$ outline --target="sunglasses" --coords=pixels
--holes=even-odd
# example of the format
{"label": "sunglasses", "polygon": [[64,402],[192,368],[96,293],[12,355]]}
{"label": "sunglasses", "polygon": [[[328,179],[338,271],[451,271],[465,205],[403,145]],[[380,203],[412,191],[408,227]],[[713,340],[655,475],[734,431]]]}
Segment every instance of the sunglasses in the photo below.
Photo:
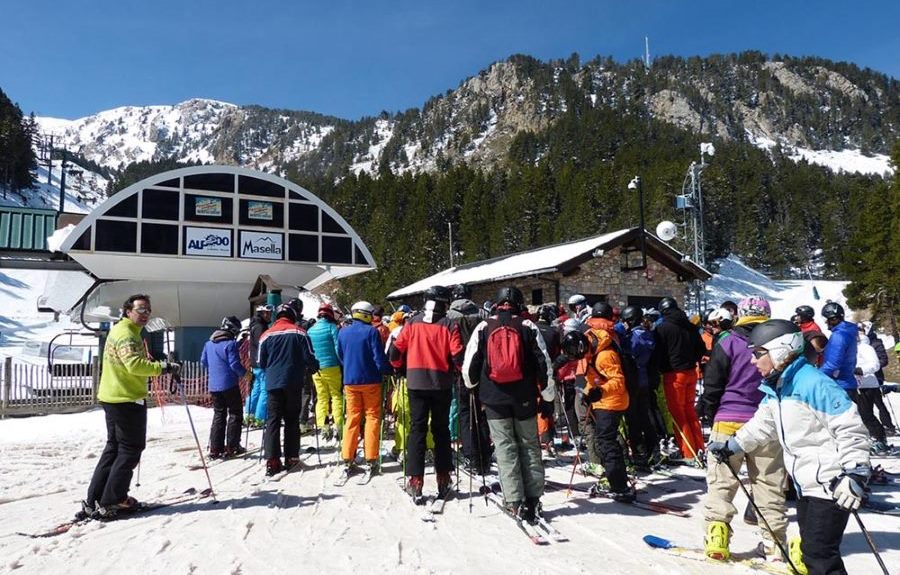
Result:
{"label": "sunglasses", "polygon": [[140,307],[142,308],[135,308],[134,311],[139,314],[142,315],[148,315],[152,313],[152,310],[149,308]]}
{"label": "sunglasses", "polygon": [[760,359],[769,353],[769,351],[764,349],[757,349],[752,352],[753,357],[758,360]]}

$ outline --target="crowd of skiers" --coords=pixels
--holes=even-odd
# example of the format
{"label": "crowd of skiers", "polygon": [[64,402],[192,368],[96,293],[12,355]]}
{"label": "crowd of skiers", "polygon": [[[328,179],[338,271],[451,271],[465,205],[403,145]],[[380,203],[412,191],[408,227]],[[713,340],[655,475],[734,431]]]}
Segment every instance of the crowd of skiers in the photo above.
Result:
{"label": "crowd of skiers", "polygon": [[[422,500],[427,452],[432,452],[438,497],[451,491],[454,440],[469,473],[484,474],[495,460],[503,497],[509,513],[531,523],[540,516],[544,482],[543,457],[561,445],[587,449],[583,471],[603,477],[603,487],[612,499],[626,503],[636,500],[627,470],[649,471],[670,459],[706,468],[708,491],[704,502],[706,555],[727,561],[741,464],[746,463],[753,499],[761,515],[761,552],[782,557],[803,573],[844,573],[839,546],[850,512],[860,506],[870,469],[869,454],[887,452],[886,434],[896,432],[880,393],[887,356],[871,325],[846,322],[842,306],[829,301],[822,310],[831,337],[818,328],[811,306],[799,306],[792,320],[772,319],[769,303],[757,296],[723,304],[691,319],[672,297],[661,298],[657,309],[628,306],[620,311],[603,300],[589,305],[585,296],[573,295],[565,306],[548,304],[529,309],[519,288],[506,286],[480,308],[465,285],[429,287],[420,312],[403,306],[386,319],[381,308],[360,300],[340,322],[332,305],[321,304],[314,320],[303,319],[302,300],[257,308],[242,346],[239,342],[240,322],[227,316],[203,349],[214,409],[208,456],[215,458],[241,454],[241,410],[246,410],[248,424],[263,422],[267,475],[298,465],[302,422],[314,411],[314,429],[326,443],[339,448],[345,477],[356,474],[358,443],[363,442],[363,474],[379,473],[386,412],[395,424],[393,455],[403,460],[405,490],[417,501]],[[147,416],[137,380],[166,371],[177,375],[179,364],[145,360],[134,339],[149,316],[149,296],[133,296],[107,342],[99,397],[107,413],[109,439],[83,506],[83,513],[114,513],[137,503],[126,496],[131,473],[143,447]],[[801,539],[787,542],[786,496],[796,496]],[[238,382],[252,372],[252,386],[243,407]],[[140,411],[143,423],[132,418],[122,410]],[[707,444],[702,427],[711,428]]]}

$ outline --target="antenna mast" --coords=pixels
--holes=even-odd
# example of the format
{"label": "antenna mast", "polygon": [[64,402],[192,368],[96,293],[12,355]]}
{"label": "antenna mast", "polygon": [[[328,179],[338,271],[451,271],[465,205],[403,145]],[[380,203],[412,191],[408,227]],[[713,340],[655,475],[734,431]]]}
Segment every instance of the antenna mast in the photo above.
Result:
{"label": "antenna mast", "polygon": [[649,37],[645,35],[645,67],[649,70],[651,65],[650,62],[649,41]]}

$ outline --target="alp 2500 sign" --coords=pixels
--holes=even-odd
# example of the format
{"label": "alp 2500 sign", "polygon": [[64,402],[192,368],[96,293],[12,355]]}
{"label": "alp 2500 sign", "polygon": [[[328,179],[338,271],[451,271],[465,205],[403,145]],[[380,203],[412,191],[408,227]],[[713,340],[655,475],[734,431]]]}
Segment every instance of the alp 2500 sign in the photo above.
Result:
{"label": "alp 2500 sign", "polygon": [[213,256],[218,257],[231,257],[232,253],[232,230],[205,228],[187,227],[185,230],[185,238],[184,251],[185,255]]}

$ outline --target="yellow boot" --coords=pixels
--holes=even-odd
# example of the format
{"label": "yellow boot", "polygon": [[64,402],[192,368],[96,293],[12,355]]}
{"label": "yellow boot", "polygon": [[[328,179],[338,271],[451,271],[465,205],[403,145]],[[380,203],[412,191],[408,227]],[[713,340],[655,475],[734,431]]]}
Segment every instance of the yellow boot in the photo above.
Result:
{"label": "yellow boot", "polygon": [[796,567],[796,571],[792,570],[792,573],[796,573],[798,575],[808,575],[808,570],[803,561],[803,557],[801,547],[801,537],[790,538],[788,546],[788,553],[792,564]]}
{"label": "yellow boot", "polygon": [[731,531],[729,525],[721,521],[712,521],[708,523],[705,541],[705,553],[708,558],[719,561],[727,561],[730,557],[730,551],[729,547]]}

